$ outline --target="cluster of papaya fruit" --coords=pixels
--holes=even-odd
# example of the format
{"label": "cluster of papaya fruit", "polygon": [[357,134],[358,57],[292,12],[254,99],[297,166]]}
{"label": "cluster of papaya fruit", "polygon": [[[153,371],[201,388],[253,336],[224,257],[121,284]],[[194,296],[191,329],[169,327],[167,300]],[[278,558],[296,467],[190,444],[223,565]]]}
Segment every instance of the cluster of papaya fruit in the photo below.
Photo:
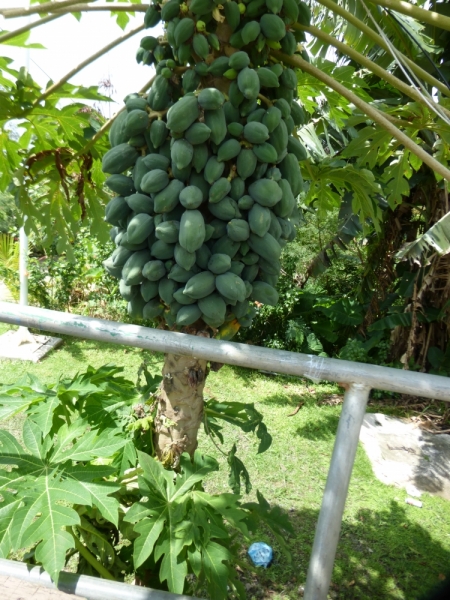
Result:
{"label": "cluster of papaya fruit", "polygon": [[137,60],[156,65],[156,77],[147,97],[132,94],[126,98],[126,108],[115,121],[110,131],[111,150],[103,157],[103,171],[111,175],[105,182],[116,195],[106,207],[106,220],[112,225],[111,236],[117,247],[104,265],[110,274],[120,279],[119,287],[132,317],[163,318],[168,327],[181,327],[203,322],[214,330],[230,322],[249,327],[256,312],[254,301],[275,306],[278,300],[276,286],[281,269],[280,257],[283,246],[294,239],[300,218],[296,199],[303,186],[299,163],[307,154],[294,132],[306,121],[303,110],[296,100],[297,74],[270,55],[272,48],[289,55],[304,51],[298,45],[299,36],[289,26],[298,20],[309,22],[308,7],[300,0],[254,0],[247,2],[201,0],[171,1],[150,5],[145,17],[146,26],[152,27],[162,19],[165,23],[165,39],[143,38]]}

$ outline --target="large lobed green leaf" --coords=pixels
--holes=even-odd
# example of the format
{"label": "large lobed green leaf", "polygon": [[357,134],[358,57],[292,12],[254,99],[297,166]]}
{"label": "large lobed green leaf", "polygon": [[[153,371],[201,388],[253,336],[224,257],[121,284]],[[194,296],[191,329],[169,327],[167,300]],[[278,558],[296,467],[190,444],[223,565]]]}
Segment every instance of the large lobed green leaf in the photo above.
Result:
{"label": "large lobed green leaf", "polygon": [[180,472],[176,474],[165,470],[161,463],[139,451],[138,456],[143,473],[139,480],[139,488],[145,499],[132,506],[125,516],[125,521],[135,524],[134,529],[138,536],[134,543],[134,562],[136,569],[151,557],[159,566],[159,579],[166,582],[170,591],[181,594],[184,588],[186,575],[190,570],[199,578],[205,578],[211,598],[225,600],[227,596],[227,583],[231,579],[230,564],[231,554],[224,545],[230,540],[224,521],[247,536],[248,532],[245,522],[249,514],[241,508],[238,501],[239,496],[231,494],[209,495],[202,490],[201,483],[205,476],[219,467],[215,460],[196,451],[192,460],[186,453],[180,457]]}
{"label": "large lobed green leaf", "polygon": [[[23,428],[24,449],[10,433],[0,430],[0,464],[6,467],[1,473],[0,489],[3,500],[0,504],[0,555],[6,558],[11,551],[17,551],[25,547],[36,546],[36,558],[56,582],[65,563],[67,550],[74,547],[74,540],[66,528],[80,523],[80,517],[73,505],[96,506],[103,518],[117,526],[119,502],[110,495],[119,490],[120,486],[103,480],[115,469],[92,465],[87,467],[82,463],[94,460],[100,456],[107,457],[113,456],[127,442],[120,435],[120,430],[89,431],[89,423],[82,418],[70,425],[64,424],[56,433],[56,437],[47,435],[43,437],[41,428],[32,419],[26,419]],[[14,502],[10,495],[14,491]]]}

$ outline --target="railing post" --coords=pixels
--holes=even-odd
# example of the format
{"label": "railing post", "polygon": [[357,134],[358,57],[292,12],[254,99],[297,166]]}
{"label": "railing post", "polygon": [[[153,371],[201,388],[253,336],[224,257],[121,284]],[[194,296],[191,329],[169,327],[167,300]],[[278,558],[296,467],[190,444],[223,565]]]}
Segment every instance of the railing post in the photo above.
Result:
{"label": "railing post", "polygon": [[370,388],[362,384],[350,384],[345,394],[329,471],[316,530],[314,542],[307,577],[304,596],[305,600],[326,600],[331,580],[336,551],[341,527],[343,513],[360,433],[369,395]]}

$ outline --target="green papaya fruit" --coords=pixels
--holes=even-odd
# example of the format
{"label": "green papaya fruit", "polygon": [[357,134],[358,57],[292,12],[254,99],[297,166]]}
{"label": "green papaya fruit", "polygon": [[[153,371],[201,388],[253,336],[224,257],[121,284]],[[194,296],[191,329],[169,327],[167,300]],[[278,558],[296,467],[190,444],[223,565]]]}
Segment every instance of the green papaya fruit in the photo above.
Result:
{"label": "green papaya fruit", "polygon": [[182,306],[178,312],[176,318],[176,324],[181,327],[191,325],[201,318],[202,314],[197,304],[191,304],[193,305]]}
{"label": "green papaya fruit", "polygon": [[183,293],[191,298],[200,299],[210,295],[215,289],[215,285],[216,277],[211,271],[202,271],[187,281]]}
{"label": "green papaya fruit", "polygon": [[139,155],[135,148],[125,143],[121,143],[114,147],[105,154],[102,159],[102,171],[111,174],[118,174],[122,173],[135,164]]}
{"label": "green papaya fruit", "polygon": [[179,201],[185,208],[190,209],[195,209],[199,207],[203,201],[203,195],[202,190],[197,187],[193,185],[191,185],[184,188],[181,192],[179,196]]}
{"label": "green papaya fruit", "polygon": [[181,217],[180,227],[179,242],[180,246],[190,253],[192,253],[199,249],[203,244],[205,237],[205,224],[203,216],[199,210],[186,210]]}
{"label": "green papaya fruit", "polygon": [[239,89],[245,98],[249,100],[255,100],[260,92],[260,81],[256,71],[248,67],[246,67],[240,71],[237,80],[237,82]]}
{"label": "green papaya fruit", "polygon": [[194,92],[197,88],[200,83],[201,77],[199,73],[193,69],[189,69],[185,71],[182,77],[182,87],[185,93]]}
{"label": "green papaya fruit", "polygon": [[198,98],[198,102],[201,108],[205,110],[216,110],[221,109],[225,101],[225,97],[220,90],[213,88],[205,88],[199,93]]}
{"label": "green papaya fruit", "polygon": [[166,275],[166,270],[164,264],[161,260],[153,260],[146,262],[142,270],[143,276],[150,281],[156,282]]}
{"label": "green papaya fruit", "polygon": [[198,119],[200,113],[197,98],[194,96],[184,96],[177,101],[173,106],[169,108],[167,115],[167,126],[171,131],[178,132],[183,132]]}
{"label": "green papaya fruit", "polygon": [[185,133],[185,138],[189,143],[193,145],[197,145],[206,142],[210,137],[211,131],[209,127],[204,123],[196,122],[187,129]]}

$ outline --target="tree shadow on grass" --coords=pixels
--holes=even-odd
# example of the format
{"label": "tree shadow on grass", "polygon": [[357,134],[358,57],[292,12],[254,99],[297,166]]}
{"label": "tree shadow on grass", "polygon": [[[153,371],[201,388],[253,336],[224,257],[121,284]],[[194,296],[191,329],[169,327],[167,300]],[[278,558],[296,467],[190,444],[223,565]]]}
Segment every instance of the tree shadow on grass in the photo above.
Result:
{"label": "tree shadow on grass", "polygon": [[[388,508],[377,511],[362,509],[357,513],[355,521],[343,523],[340,540],[338,546],[329,597],[338,600],[392,600],[403,599],[414,600],[426,598],[439,583],[450,563],[450,553],[440,542],[433,539],[425,528],[409,520],[406,508],[392,500]],[[292,563],[289,564],[270,535],[262,533],[261,537],[275,548],[275,560],[268,570],[258,569],[253,576],[247,572],[244,577],[249,597],[268,599],[276,598],[294,600],[300,596],[300,588],[304,586],[318,513],[316,509],[292,510],[288,513],[295,532],[286,539],[292,554]]]}
{"label": "tree shadow on grass", "polygon": [[300,437],[314,441],[323,440],[327,440],[331,438],[335,438],[339,421],[340,415],[328,415],[318,417],[313,421],[310,420],[303,425],[297,428],[295,433]]}
{"label": "tree shadow on grass", "polygon": [[300,406],[300,408],[305,405],[317,405],[317,399],[315,395],[308,392],[306,389],[304,393],[292,393],[288,388],[285,392],[281,391],[277,393],[258,398],[258,402],[262,404],[279,406],[290,407],[296,407]]}
{"label": "tree shadow on grass", "polygon": [[81,361],[86,360],[87,355],[94,350],[103,351],[105,352],[110,351],[118,357],[110,362],[116,362],[119,366],[123,361],[122,355],[129,353],[134,353],[138,352],[142,354],[142,359],[149,363],[162,363],[165,356],[161,353],[124,345],[105,342],[101,342],[94,340],[75,337],[67,335],[58,335],[64,340],[63,349],[75,359]]}

